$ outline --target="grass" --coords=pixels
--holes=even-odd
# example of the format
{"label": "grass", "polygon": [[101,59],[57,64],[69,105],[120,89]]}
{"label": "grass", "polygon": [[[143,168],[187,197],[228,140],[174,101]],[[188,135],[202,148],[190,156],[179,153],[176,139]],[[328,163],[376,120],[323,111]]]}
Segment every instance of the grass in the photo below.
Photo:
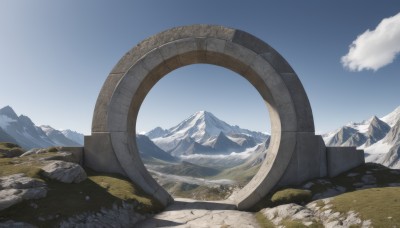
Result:
{"label": "grass", "polygon": [[255,217],[257,221],[261,228],[272,228],[276,227],[273,223],[264,216],[261,212],[257,212],[255,215]]}
{"label": "grass", "polygon": [[212,201],[223,200],[227,198],[232,193],[228,186],[221,185],[220,187],[210,187],[184,183],[169,183],[163,186],[171,195],[175,197],[186,198],[190,198],[200,200],[207,200]]}
{"label": "grass", "polygon": [[323,224],[319,223],[314,221],[311,225],[308,226],[304,225],[301,221],[295,220],[285,219],[283,220],[282,220],[280,224],[287,228],[324,228]]}
{"label": "grass", "polygon": [[184,176],[201,177],[207,177],[214,176],[220,173],[221,171],[217,169],[203,166],[196,165],[185,161],[183,161],[182,163],[169,165],[159,169],[160,172],[165,173]]}
{"label": "grass", "polygon": [[[400,183],[400,175],[393,172],[393,170],[386,167],[382,165],[373,163],[367,163],[342,174],[336,177],[329,179],[329,181],[324,181],[324,179],[317,179],[309,181],[313,183],[309,190],[311,189],[312,197],[329,189],[340,186],[345,188],[346,192],[351,192],[357,190],[353,184],[358,182],[362,182],[361,178],[365,175],[370,175],[376,178],[376,183],[377,187],[386,187],[390,183]],[[250,210],[255,212],[260,210],[266,207],[272,207],[280,205],[271,201],[274,194],[280,191],[285,190],[281,188],[271,192],[262,200],[261,200]],[[292,186],[289,188],[301,189],[305,183],[300,184],[302,185],[296,186]],[[358,175],[353,176],[349,176],[350,173],[354,173]],[[288,200],[286,203],[294,203],[296,202]]]}
{"label": "grass", "polygon": [[358,212],[360,217],[364,220],[370,219],[373,227],[396,227],[396,225],[400,224],[400,187],[384,187],[382,188],[374,188],[345,193],[334,198],[331,202],[333,205],[332,209],[339,212],[346,213],[351,210]]}
{"label": "grass", "polygon": [[311,200],[312,196],[311,191],[307,190],[299,189],[288,188],[277,192],[273,194],[271,198],[271,202],[276,205],[286,204],[290,203],[303,204],[307,203]]}
{"label": "grass", "polygon": [[[40,175],[40,168],[43,164],[38,161],[38,158],[54,155],[51,153],[44,153],[46,154],[33,155],[20,158],[0,158],[0,176],[9,175],[19,173],[24,173],[29,176],[46,182],[48,189],[47,197],[42,199],[25,201],[0,212],[0,222],[8,220],[21,221],[26,222],[41,227],[54,227],[61,221],[72,216],[80,214],[84,212],[96,212],[101,210],[101,208],[111,208],[113,204],[120,204],[124,201],[136,201],[139,203],[135,210],[140,213],[154,213],[162,210],[163,206],[153,198],[145,193],[128,179],[119,175],[105,174],[86,169],[89,178],[79,184],[67,184],[54,181],[45,178]],[[52,215],[54,219],[46,221],[39,221],[38,217],[47,217]],[[37,209],[33,208],[32,204],[38,205]],[[86,196],[89,196],[90,200],[86,200]]]}
{"label": "grass", "polygon": [[12,143],[5,142],[1,142],[0,145],[0,158],[11,157],[13,157],[21,155],[24,151],[23,149],[16,144]]}
{"label": "grass", "polygon": [[219,174],[213,177],[212,179],[230,179],[236,181],[237,184],[241,187],[245,186],[254,176],[258,171],[261,165],[257,165],[249,168],[242,166],[234,167],[236,168],[227,169],[223,171]]}
{"label": "grass", "polygon": [[0,142],[0,149],[7,150],[7,149],[20,148],[20,146],[16,144],[12,143],[4,142]]}

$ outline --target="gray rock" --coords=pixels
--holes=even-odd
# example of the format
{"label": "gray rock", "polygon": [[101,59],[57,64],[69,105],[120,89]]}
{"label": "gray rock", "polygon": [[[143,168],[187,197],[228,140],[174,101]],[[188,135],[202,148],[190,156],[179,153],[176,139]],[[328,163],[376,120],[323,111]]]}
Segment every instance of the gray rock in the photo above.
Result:
{"label": "gray rock", "polygon": [[48,157],[42,158],[39,160],[46,161],[50,161],[54,160],[67,162],[78,163],[80,162],[74,157],[72,153],[68,152],[64,152],[60,151],[61,152],[55,152],[54,155]]}
{"label": "gray rock", "polygon": [[303,222],[311,222],[314,218],[314,213],[311,209],[296,204],[290,203],[292,204],[287,204],[278,206],[273,208],[266,208],[259,211],[263,214],[276,225],[279,225],[282,220],[287,219],[296,220],[300,220]]}
{"label": "gray rock", "polygon": [[9,189],[1,190],[0,193],[0,211],[19,203],[23,201],[23,200],[38,199],[46,197],[47,193],[47,189],[43,187],[37,187],[39,188],[19,189]]}
{"label": "gray rock", "polygon": [[1,177],[0,178],[0,190],[5,189],[24,189],[40,187],[45,187],[46,185],[44,182],[28,177],[25,174],[21,173],[19,174],[15,174],[7,176]]}
{"label": "gray rock", "polygon": [[368,185],[372,185],[376,184],[376,178],[374,176],[370,175],[364,175],[361,179],[362,182]]}
{"label": "gray rock", "polygon": [[79,183],[85,180],[87,177],[86,173],[83,168],[79,165],[74,163],[61,161],[54,161],[47,165],[42,168],[43,172],[42,175],[43,175],[48,178],[59,181],[65,183]]}
{"label": "gray rock", "polygon": [[3,210],[14,205],[23,201],[24,200],[37,199],[46,197],[47,191],[45,183],[26,176],[27,175],[20,173],[22,174],[16,174],[3,177],[0,178],[0,210]]}
{"label": "gray rock", "polygon": [[35,228],[37,227],[28,223],[20,222],[16,222],[12,220],[7,220],[9,221],[1,222],[0,224],[0,228]]}
{"label": "gray rock", "polygon": [[135,212],[134,204],[124,202],[124,206],[118,206],[115,203],[111,209],[107,209],[103,208],[98,212],[86,212],[82,214],[69,218],[61,222],[59,226],[62,228],[73,227],[134,227],[136,223],[146,218],[145,216]]}

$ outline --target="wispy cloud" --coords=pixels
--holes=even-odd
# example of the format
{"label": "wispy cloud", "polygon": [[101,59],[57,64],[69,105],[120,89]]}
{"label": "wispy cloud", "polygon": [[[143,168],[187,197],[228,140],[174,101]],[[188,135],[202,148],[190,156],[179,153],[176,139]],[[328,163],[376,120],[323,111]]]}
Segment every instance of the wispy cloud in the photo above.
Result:
{"label": "wispy cloud", "polygon": [[349,52],[344,56],[341,59],[343,66],[351,71],[373,70],[375,71],[393,62],[396,56],[400,51],[400,12],[397,15],[383,19],[373,31],[367,30],[356,38],[349,47]]}

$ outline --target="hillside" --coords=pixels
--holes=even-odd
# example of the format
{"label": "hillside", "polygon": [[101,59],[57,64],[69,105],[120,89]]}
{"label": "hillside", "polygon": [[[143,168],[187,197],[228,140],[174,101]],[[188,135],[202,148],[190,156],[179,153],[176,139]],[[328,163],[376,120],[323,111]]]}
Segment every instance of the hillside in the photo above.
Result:
{"label": "hillside", "polygon": [[83,135],[69,130],[60,131],[55,129],[48,125],[36,126],[28,116],[20,115],[19,117],[9,105],[0,109],[0,142],[6,142],[17,143],[23,148],[28,150],[34,148],[43,148],[53,146],[83,146]]}

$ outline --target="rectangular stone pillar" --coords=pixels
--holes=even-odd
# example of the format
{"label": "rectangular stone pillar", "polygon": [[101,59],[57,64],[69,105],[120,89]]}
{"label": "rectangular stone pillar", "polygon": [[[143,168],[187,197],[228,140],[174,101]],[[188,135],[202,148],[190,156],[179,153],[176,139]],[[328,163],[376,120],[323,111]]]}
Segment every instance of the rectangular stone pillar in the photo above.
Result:
{"label": "rectangular stone pillar", "polygon": [[120,165],[115,154],[112,150],[111,142],[109,133],[92,133],[92,136],[85,136],[84,141],[84,165],[94,170],[99,172],[112,173],[123,174],[121,175],[127,176]]}

